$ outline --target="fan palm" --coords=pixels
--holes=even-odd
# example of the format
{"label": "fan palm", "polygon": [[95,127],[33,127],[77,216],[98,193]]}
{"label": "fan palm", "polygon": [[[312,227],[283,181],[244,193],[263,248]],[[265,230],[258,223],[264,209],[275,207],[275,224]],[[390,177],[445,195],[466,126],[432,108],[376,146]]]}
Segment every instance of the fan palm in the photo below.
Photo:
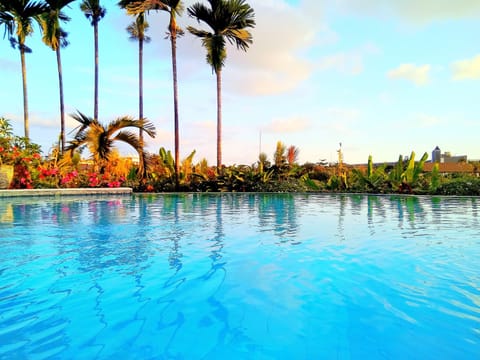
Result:
{"label": "fan palm", "polygon": [[171,50],[173,82],[174,117],[174,138],[175,176],[177,185],[178,185],[180,161],[179,160],[179,122],[178,99],[177,67],[176,46],[177,37],[183,35],[183,31],[178,24],[176,19],[177,15],[182,15],[184,8],[182,0],[121,0],[119,4],[124,4],[129,14],[137,14],[147,12],[151,10],[160,10],[168,12],[170,16],[168,30],[167,34],[171,42]]}
{"label": "fan palm", "polygon": [[188,31],[201,39],[203,45],[207,52],[206,60],[216,75],[217,83],[217,167],[221,167],[222,163],[222,109],[221,102],[222,68],[224,67],[226,58],[226,40],[235,45],[239,49],[246,51],[252,42],[252,34],[246,29],[255,27],[254,10],[243,0],[207,0],[210,6],[208,7],[201,3],[196,3],[188,8],[188,14],[199,22],[204,22],[211,28],[211,32],[188,26]]}
{"label": "fan palm", "polygon": [[81,4],[80,3],[80,8],[84,13],[87,19],[89,19],[94,29],[94,50],[95,64],[94,87],[94,118],[98,120],[98,62],[99,53],[98,46],[98,24],[100,20],[104,17],[106,13],[106,9],[100,5],[100,0],[83,0]]}
{"label": "fan palm", "polygon": [[138,135],[125,129],[131,127],[141,129],[151,137],[155,137],[155,128],[150,122],[143,119],[137,120],[127,116],[120,117],[114,120],[105,126],[99,122],[96,118],[89,117],[80,112],[76,114],[72,114],[71,117],[80,123],[74,138],[69,144],[66,149],[72,156],[74,151],[85,146],[87,147],[95,163],[100,165],[100,171],[102,172],[106,163],[114,148],[115,142],[123,142],[129,145],[135,149],[139,156],[139,176],[143,178],[146,174],[146,156],[143,150],[143,142],[139,139]]}
{"label": "fan palm", "polygon": [[22,72],[23,92],[24,122],[24,129],[25,137],[29,139],[29,124],[28,105],[27,82],[27,74],[26,69],[25,54],[31,52],[31,49],[25,45],[26,37],[33,33],[33,21],[40,23],[40,15],[46,11],[46,5],[38,1],[24,0],[0,0],[0,25],[5,25],[5,31],[4,35],[8,35],[12,47],[16,47],[20,50]]}
{"label": "fan palm", "polygon": [[64,103],[63,84],[62,69],[61,54],[60,49],[68,45],[68,42],[66,38],[67,34],[60,26],[60,21],[68,21],[71,19],[63,13],[61,10],[75,0],[45,0],[48,6],[48,10],[41,16],[43,32],[43,42],[54,51],[56,52],[59,86],[60,108],[60,114],[61,130],[60,134],[61,152],[63,153],[65,149],[65,124]]}

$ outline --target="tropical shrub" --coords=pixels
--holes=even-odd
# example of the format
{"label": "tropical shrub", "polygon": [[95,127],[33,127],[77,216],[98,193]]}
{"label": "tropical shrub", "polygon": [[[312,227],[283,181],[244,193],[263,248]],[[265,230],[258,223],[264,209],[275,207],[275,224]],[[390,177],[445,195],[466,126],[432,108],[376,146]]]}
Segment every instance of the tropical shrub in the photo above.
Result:
{"label": "tropical shrub", "polygon": [[0,119],[0,164],[11,165],[14,167],[14,172],[13,179],[9,187],[12,188],[33,188],[34,182],[38,175],[37,167],[41,162],[41,149],[40,145],[30,142],[28,138],[14,135],[10,120],[2,117]]}
{"label": "tropical shrub", "polygon": [[480,179],[468,176],[468,177],[455,178],[448,181],[439,185],[432,194],[441,195],[447,195],[470,196],[480,196]]}

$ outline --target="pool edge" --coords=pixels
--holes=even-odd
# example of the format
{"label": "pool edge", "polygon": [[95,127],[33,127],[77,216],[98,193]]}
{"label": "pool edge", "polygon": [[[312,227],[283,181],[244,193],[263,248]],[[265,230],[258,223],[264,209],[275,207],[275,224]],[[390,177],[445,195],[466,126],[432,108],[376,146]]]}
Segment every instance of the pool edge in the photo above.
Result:
{"label": "pool edge", "polygon": [[117,188],[66,188],[58,189],[60,188],[50,189],[16,189],[0,190],[0,198],[13,197],[41,196],[67,196],[90,195],[131,195],[133,192],[132,188],[124,187]]}

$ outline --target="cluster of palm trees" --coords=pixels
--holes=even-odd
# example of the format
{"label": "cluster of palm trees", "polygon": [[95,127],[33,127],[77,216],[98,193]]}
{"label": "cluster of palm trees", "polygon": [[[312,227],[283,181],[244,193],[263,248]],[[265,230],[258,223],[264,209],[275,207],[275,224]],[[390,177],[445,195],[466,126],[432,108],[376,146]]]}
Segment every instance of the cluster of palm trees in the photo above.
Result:
{"label": "cluster of palm trees", "polygon": [[[72,4],[75,0],[0,0],[0,25],[4,26],[4,35],[8,37],[13,47],[18,48],[21,56],[24,108],[24,125],[25,137],[29,139],[28,99],[27,90],[27,76],[25,60],[25,53],[32,51],[26,46],[26,38],[33,33],[33,23],[37,21],[42,31],[42,41],[56,52],[59,80],[60,104],[60,135],[61,151],[65,152],[65,124],[61,56],[60,49],[68,44],[67,34],[60,25],[71,19],[63,12],[64,8]],[[225,65],[227,41],[245,52],[252,42],[252,36],[248,29],[255,27],[254,11],[245,0],[205,0],[208,5],[198,2],[187,9],[188,15],[200,23],[205,23],[210,29],[205,31],[188,25],[187,30],[200,39],[207,54],[206,59],[216,77],[217,83],[217,168],[222,166],[222,112],[221,101],[222,69]],[[139,49],[139,125],[144,120],[143,107],[143,45],[150,39],[146,34],[148,26],[147,17],[151,11],[165,11],[169,13],[168,36],[171,42],[171,50],[173,81],[175,150],[175,172],[178,177],[179,165],[179,128],[178,95],[176,56],[177,39],[185,33],[177,23],[177,16],[181,16],[184,10],[184,6],[182,0],[120,0],[117,4],[136,20],[126,28],[132,39],[138,41]],[[94,28],[95,66],[93,119],[87,121],[83,114],[79,114],[75,120],[81,120],[82,128],[87,123],[98,124],[98,23],[106,15],[106,10],[101,4],[101,0],[81,0],[80,7]],[[139,126],[140,130],[139,135],[140,140],[139,144],[143,144],[143,127]],[[147,134],[152,134],[152,129],[148,128]]]}

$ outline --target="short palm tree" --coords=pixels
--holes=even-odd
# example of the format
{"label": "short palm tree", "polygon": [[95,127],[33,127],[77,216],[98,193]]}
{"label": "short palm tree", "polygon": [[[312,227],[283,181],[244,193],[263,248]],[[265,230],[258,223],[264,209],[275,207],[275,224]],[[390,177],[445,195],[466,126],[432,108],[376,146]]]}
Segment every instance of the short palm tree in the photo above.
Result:
{"label": "short palm tree", "polygon": [[188,31],[201,39],[203,45],[207,52],[206,60],[216,75],[217,83],[217,167],[220,168],[222,164],[222,111],[221,100],[222,68],[224,67],[226,58],[226,40],[235,45],[239,49],[246,51],[252,42],[252,34],[246,29],[255,27],[254,10],[243,0],[207,0],[210,6],[208,7],[201,3],[196,3],[188,8],[188,14],[199,22],[203,22],[211,28],[211,31],[207,31],[188,26]]}
{"label": "short palm tree", "polygon": [[173,85],[174,115],[174,144],[175,172],[176,184],[178,185],[180,167],[179,150],[179,122],[178,99],[177,67],[176,50],[176,45],[177,37],[183,35],[183,31],[178,24],[176,19],[177,15],[182,15],[184,8],[183,2],[180,0],[121,0],[119,4],[124,4],[128,14],[135,14],[144,13],[153,10],[160,10],[168,12],[170,16],[168,30],[168,35],[171,41]]}
{"label": "short palm tree", "polygon": [[40,23],[40,15],[46,11],[46,5],[38,1],[24,0],[0,0],[0,25],[5,25],[5,35],[8,35],[12,47],[16,47],[20,50],[22,72],[23,92],[24,122],[24,129],[25,137],[29,139],[29,123],[28,104],[27,81],[27,74],[26,69],[25,54],[31,52],[31,49],[25,45],[26,37],[33,33],[33,21]]}
{"label": "short palm tree", "polygon": [[94,118],[98,120],[98,62],[99,55],[98,42],[98,24],[100,20],[104,17],[106,13],[106,9],[100,5],[100,0],[83,0],[81,4],[80,3],[80,8],[84,13],[87,19],[89,19],[94,29],[94,53],[95,63],[94,86]]}
{"label": "short palm tree", "polygon": [[60,115],[61,129],[60,134],[61,152],[63,153],[65,149],[65,123],[64,102],[63,85],[62,66],[60,49],[68,45],[67,34],[60,26],[60,21],[68,21],[71,19],[63,13],[61,10],[75,0],[45,0],[48,6],[47,11],[41,16],[43,33],[43,42],[54,51],[56,52],[59,86],[60,110]]}
{"label": "short palm tree", "polygon": [[80,112],[76,114],[72,114],[71,117],[80,123],[74,138],[69,144],[66,149],[72,156],[74,151],[80,148],[87,147],[95,163],[100,165],[100,171],[102,172],[114,148],[115,142],[123,142],[133,147],[137,152],[139,156],[139,175],[142,179],[146,174],[146,167],[147,163],[146,156],[143,150],[143,142],[139,139],[138,135],[125,129],[130,127],[141,129],[151,137],[155,137],[155,128],[151,123],[143,119],[137,120],[127,116],[117,118],[105,126],[96,119],[88,117]]}

